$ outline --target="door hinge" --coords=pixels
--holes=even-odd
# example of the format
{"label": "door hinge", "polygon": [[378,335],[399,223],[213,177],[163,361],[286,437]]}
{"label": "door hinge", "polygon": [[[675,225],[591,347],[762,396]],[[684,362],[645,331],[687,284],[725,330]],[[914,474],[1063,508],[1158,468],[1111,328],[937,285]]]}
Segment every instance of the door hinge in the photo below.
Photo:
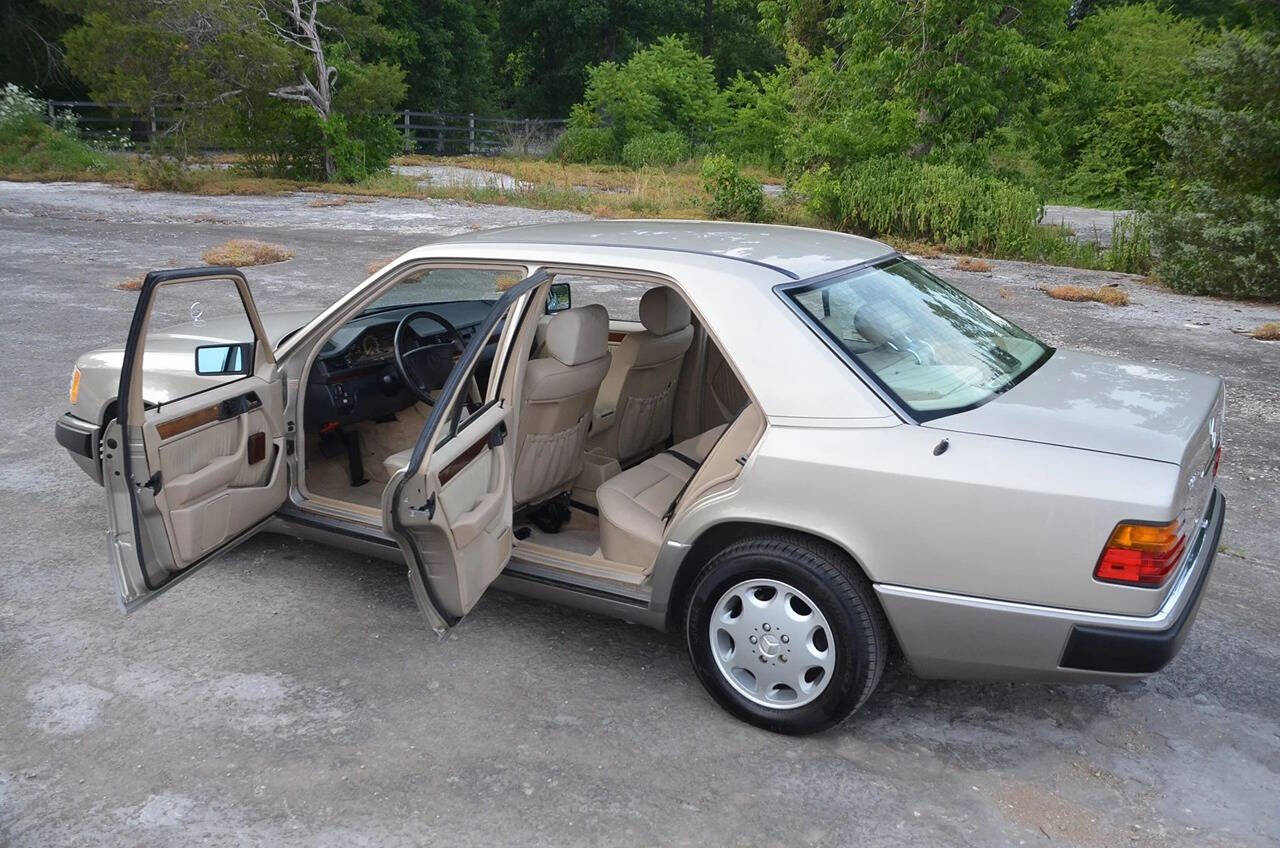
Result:
{"label": "door hinge", "polygon": [[149,489],[153,492],[153,496],[161,491],[163,485],[161,472],[157,471],[144,483],[140,484],[140,487]]}

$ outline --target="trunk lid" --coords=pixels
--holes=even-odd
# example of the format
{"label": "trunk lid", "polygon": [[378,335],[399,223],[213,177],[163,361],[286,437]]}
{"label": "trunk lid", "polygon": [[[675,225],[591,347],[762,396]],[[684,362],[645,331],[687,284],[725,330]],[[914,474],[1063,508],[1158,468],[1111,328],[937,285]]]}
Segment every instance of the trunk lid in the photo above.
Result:
{"label": "trunk lid", "polygon": [[1224,388],[1222,379],[1170,367],[1151,365],[1060,349],[1023,381],[983,406],[928,422],[924,426],[945,430],[1024,440],[1161,461],[1184,466],[1186,473],[1205,476],[1221,438]]}

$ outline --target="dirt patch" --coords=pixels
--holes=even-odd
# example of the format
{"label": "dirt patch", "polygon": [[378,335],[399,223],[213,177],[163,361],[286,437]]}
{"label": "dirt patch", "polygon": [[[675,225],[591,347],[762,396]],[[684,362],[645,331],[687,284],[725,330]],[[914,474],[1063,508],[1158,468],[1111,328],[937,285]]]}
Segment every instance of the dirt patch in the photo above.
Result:
{"label": "dirt patch", "polygon": [[368,275],[373,275],[391,262],[392,258],[380,258],[366,263],[365,270]]}
{"label": "dirt patch", "polygon": [[1280,341],[1280,322],[1268,322],[1256,328],[1252,333],[1252,337],[1259,340],[1268,341]]}
{"label": "dirt patch", "polygon": [[1067,284],[1047,287],[1043,289],[1046,294],[1055,299],[1072,302],[1096,302],[1114,306],[1125,306],[1129,304],[1130,298],[1126,292],[1115,286],[1101,286],[1094,288],[1076,285]]}
{"label": "dirt patch", "polygon": [[203,260],[212,265],[227,265],[239,267],[255,266],[280,262],[293,258],[294,251],[276,244],[249,239],[234,239],[206,251],[202,255]]}
{"label": "dirt patch", "polygon": [[994,267],[990,262],[979,258],[969,257],[962,257],[955,262],[954,269],[962,271],[984,273],[992,271]]}
{"label": "dirt patch", "polygon": [[116,284],[115,289],[123,291],[136,291],[140,290],[145,279],[145,275],[140,274],[128,278]]}

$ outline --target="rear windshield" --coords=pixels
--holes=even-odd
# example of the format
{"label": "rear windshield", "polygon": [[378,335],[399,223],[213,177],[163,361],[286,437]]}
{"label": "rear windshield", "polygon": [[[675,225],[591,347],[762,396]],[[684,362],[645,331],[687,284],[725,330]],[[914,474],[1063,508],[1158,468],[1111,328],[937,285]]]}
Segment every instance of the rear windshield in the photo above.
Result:
{"label": "rear windshield", "polygon": [[920,420],[935,418],[981,405],[1018,382],[1048,358],[1052,349],[911,261],[898,258],[785,291],[787,296],[899,403]]}

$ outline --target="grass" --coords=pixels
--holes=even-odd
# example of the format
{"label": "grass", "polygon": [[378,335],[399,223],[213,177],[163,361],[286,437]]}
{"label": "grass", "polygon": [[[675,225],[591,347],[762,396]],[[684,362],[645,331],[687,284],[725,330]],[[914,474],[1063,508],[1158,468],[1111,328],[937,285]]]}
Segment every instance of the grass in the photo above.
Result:
{"label": "grass", "polygon": [[98,174],[108,169],[108,159],[78,140],[45,124],[38,117],[26,117],[0,123],[0,173],[11,174],[34,173],[48,180],[74,179],[83,174]]}
{"label": "grass", "polygon": [[1044,288],[1043,291],[1049,296],[1056,299],[1071,302],[1095,302],[1113,306],[1124,306],[1130,304],[1130,298],[1126,292],[1116,286],[1103,286],[1092,288],[1075,285],[1058,285]]}
{"label": "grass", "polygon": [[1255,339],[1266,341],[1280,341],[1280,322],[1268,322],[1260,326],[1253,331],[1251,335]]}
{"label": "grass", "polygon": [[983,259],[971,257],[962,257],[955,262],[954,268],[961,271],[981,273],[992,271],[994,267],[991,263]]}
{"label": "grass", "polygon": [[[384,172],[355,184],[321,183],[246,175],[237,169],[188,167],[173,160],[92,151],[82,143],[38,123],[8,130],[0,140],[0,178],[33,181],[64,180],[99,181],[144,191],[174,191],[203,196],[287,194],[298,191],[324,193],[308,202],[309,208],[333,208],[381,197],[445,200],[576,212],[602,218],[705,218],[709,199],[695,159],[667,169],[631,170],[621,166],[568,164],[549,160],[520,157],[444,157],[409,156],[396,160],[405,164],[444,165],[485,170],[508,175],[519,182],[513,188],[490,184],[434,185],[412,176]],[[962,252],[1058,265],[1144,274],[1151,269],[1150,246],[1138,223],[1118,222],[1111,250],[1075,240],[1062,228],[1036,227],[1012,249],[993,251],[879,236],[902,251],[927,258]],[[800,198],[766,198],[768,220],[800,226],[820,226],[819,218]],[[744,166],[742,173],[758,181],[777,179],[759,167]],[[223,154],[208,160],[236,165],[238,157]],[[961,270],[978,270],[982,259],[969,259],[973,267],[956,266]]]}
{"label": "grass", "polygon": [[211,265],[225,265],[239,267],[244,267],[268,264],[285,261],[293,258],[295,252],[280,245],[249,239],[234,239],[205,251],[202,255],[202,259]]}
{"label": "grass", "polygon": [[390,258],[380,258],[372,261],[366,264],[365,268],[366,274],[371,276],[389,264],[393,260]]}
{"label": "grass", "polygon": [[122,291],[137,291],[141,289],[146,275],[140,274],[128,278],[116,284],[115,288]]}

